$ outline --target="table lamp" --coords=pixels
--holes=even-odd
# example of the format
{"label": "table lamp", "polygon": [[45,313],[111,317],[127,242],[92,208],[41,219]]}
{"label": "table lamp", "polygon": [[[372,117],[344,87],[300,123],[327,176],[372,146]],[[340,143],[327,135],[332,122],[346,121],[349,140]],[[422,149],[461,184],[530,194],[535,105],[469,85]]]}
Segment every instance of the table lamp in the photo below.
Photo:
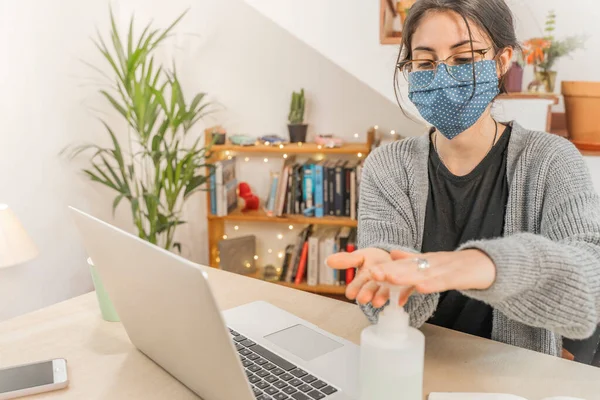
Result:
{"label": "table lamp", "polygon": [[23,263],[31,260],[38,255],[38,250],[34,243],[21,224],[15,215],[6,204],[0,204],[0,268],[7,267]]}

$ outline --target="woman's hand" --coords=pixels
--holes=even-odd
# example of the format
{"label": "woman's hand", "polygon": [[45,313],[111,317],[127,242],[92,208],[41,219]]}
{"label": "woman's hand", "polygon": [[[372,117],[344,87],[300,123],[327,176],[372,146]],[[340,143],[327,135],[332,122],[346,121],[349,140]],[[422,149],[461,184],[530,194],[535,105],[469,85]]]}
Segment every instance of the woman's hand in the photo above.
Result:
{"label": "woman's hand", "polygon": [[[389,297],[389,290],[373,279],[372,272],[378,273],[379,278],[383,278],[381,270],[377,265],[391,265],[393,260],[390,254],[383,250],[376,248],[364,248],[351,253],[342,252],[329,256],[326,261],[327,265],[332,268],[343,270],[351,268],[357,268],[358,270],[354,280],[346,287],[346,297],[351,300],[357,300],[358,303],[365,304],[371,302],[374,307],[380,307],[386,304]],[[414,259],[416,255],[412,253],[396,252],[396,260],[400,260],[404,257],[410,257]],[[406,300],[404,297],[408,298],[408,292],[405,297],[401,295],[401,302]]]}
{"label": "woman's hand", "polygon": [[[466,290],[477,289],[484,290],[489,288],[494,283],[496,276],[496,267],[492,260],[483,252],[473,249],[452,252],[444,252],[428,253],[408,258],[406,253],[393,250],[390,256],[393,260],[370,267],[372,279],[379,282],[388,282],[395,285],[413,287],[417,292],[425,294],[443,292],[449,290]],[[417,257],[428,261],[430,267],[426,269],[418,269],[415,261]]]}

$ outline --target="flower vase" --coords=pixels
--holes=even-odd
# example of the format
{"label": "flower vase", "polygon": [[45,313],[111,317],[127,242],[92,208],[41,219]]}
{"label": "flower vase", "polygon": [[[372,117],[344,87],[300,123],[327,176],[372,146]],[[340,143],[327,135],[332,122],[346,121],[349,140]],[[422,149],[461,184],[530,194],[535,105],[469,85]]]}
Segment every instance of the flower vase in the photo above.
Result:
{"label": "flower vase", "polygon": [[535,71],[535,79],[543,84],[545,89],[545,92],[550,93],[554,93],[557,73],[556,71],[547,71],[543,70],[541,71],[537,70],[539,71]]}

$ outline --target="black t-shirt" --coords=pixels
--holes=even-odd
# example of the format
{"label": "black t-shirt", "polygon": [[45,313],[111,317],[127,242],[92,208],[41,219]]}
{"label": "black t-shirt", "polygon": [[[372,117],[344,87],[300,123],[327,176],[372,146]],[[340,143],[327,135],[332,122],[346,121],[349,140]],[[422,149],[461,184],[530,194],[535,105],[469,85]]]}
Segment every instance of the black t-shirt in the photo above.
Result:
{"label": "black t-shirt", "polygon": [[[505,212],[509,191],[506,168],[507,162],[507,151],[511,130],[509,126],[481,162],[466,176],[455,176],[444,166],[431,142],[428,168],[429,190],[425,219],[422,252],[453,251],[466,242],[472,240],[497,238],[503,235]],[[452,290],[440,294],[440,299],[437,309],[428,322],[437,325],[486,338],[491,338],[493,308],[485,303],[465,296],[459,292]]]}

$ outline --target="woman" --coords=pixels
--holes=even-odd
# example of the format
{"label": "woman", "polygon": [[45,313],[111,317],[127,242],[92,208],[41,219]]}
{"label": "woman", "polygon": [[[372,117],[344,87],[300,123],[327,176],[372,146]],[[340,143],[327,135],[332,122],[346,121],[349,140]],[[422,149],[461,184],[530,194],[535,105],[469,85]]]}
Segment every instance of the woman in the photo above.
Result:
{"label": "woman", "polygon": [[552,355],[561,355],[563,337],[578,339],[590,337],[600,321],[600,203],[581,155],[567,140],[547,133],[529,131],[515,122],[504,124],[494,120],[490,112],[491,103],[501,90],[503,78],[518,47],[511,12],[503,0],[419,0],[413,7],[405,23],[396,81],[404,74],[409,84],[409,97],[423,117],[434,127],[428,136],[411,138],[376,149],[365,161],[361,185],[358,232],[359,252],[332,255],[327,262],[333,268],[360,268],[357,277],[347,288],[347,298],[356,299],[372,323],[388,300],[388,290],[379,284],[384,281],[407,287],[400,300],[409,313],[414,327],[427,322]]}

